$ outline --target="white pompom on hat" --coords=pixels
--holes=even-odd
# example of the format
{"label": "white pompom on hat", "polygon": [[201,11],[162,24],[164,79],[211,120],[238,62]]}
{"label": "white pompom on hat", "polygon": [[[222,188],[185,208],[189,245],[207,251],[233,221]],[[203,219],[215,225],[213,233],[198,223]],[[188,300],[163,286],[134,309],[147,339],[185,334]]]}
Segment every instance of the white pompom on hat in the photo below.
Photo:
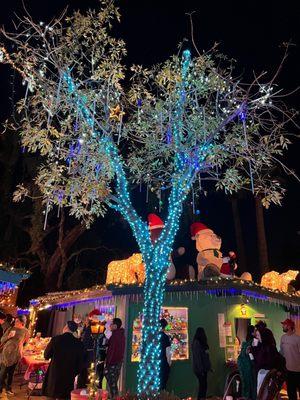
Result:
{"label": "white pompom on hat", "polygon": [[156,229],[160,229],[164,228],[164,223],[160,217],[153,213],[152,213],[148,215],[148,221],[149,229],[150,231]]}

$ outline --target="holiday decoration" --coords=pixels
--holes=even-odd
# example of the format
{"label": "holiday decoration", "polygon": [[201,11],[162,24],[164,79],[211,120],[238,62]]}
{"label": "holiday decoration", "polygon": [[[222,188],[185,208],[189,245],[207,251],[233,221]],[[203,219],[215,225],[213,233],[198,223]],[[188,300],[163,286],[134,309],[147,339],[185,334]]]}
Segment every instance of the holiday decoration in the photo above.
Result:
{"label": "holiday decoration", "polygon": [[286,272],[281,274],[280,277],[281,277],[281,281],[280,290],[284,292],[288,292],[288,287],[291,282],[291,281],[295,280],[299,272],[299,270],[289,270]]}
{"label": "holiday decoration", "polygon": [[243,272],[241,276],[240,275],[240,279],[242,279],[242,280],[251,282],[253,279],[251,273],[247,272]]}
{"label": "holiday decoration", "polygon": [[17,312],[17,308],[16,303],[18,291],[18,286],[20,282],[28,277],[28,274],[20,273],[12,267],[7,267],[1,264],[0,267],[0,307],[3,311],[11,314],[15,314]]}
{"label": "holiday decoration", "polygon": [[237,269],[237,265],[236,260],[237,259],[236,254],[232,251],[230,251],[228,255],[228,257],[223,257],[223,263],[220,271],[222,275],[230,276],[234,276]]}
{"label": "holiday decoration", "polygon": [[[163,318],[167,320],[168,324],[165,330],[171,341],[171,357],[173,361],[188,359],[189,357],[188,334],[188,309],[177,307],[166,308],[162,307],[160,318]],[[131,361],[134,362],[140,361],[143,321],[143,316],[139,315],[133,322],[132,349]]]}
{"label": "holiday decoration", "polygon": [[110,119],[118,121],[121,121],[125,113],[125,112],[122,111],[120,105],[115,106],[117,107],[111,109],[110,112],[110,116],[109,114]]}
{"label": "holiday decoration", "polygon": [[106,284],[122,283],[127,284],[137,283],[144,282],[145,278],[145,267],[142,260],[142,256],[139,252],[129,257],[128,259],[116,261],[113,261],[108,264],[107,273]]}
{"label": "holiday decoration", "polygon": [[99,382],[97,378],[95,364],[93,363],[91,363],[88,372],[88,386],[87,384],[88,398],[90,400],[95,400],[98,390],[98,386]]}
{"label": "holiday decoration", "polygon": [[[155,244],[159,238],[162,232],[164,227],[164,223],[160,217],[153,213],[152,213],[148,215],[148,223],[150,234],[150,236],[152,244]],[[174,279],[176,274],[176,270],[171,258],[170,256],[169,258],[169,262],[170,262],[167,273],[167,280],[170,280],[169,281]]]}
{"label": "holiday decoration", "polygon": [[291,282],[295,279],[299,272],[300,271],[292,270],[287,271],[287,272],[280,274],[278,272],[274,271],[269,272],[263,275],[261,281],[261,285],[268,288],[275,290],[279,290],[284,292],[288,292],[288,287]]}
{"label": "holiday decoration", "polygon": [[155,214],[152,213],[148,215],[148,222],[150,233],[151,240],[153,244],[157,241],[164,227],[164,224],[160,217],[159,217]]}
{"label": "holiday decoration", "polygon": [[[200,54],[192,60],[190,51],[186,49],[157,66],[146,68],[136,65],[132,65],[129,83],[122,87],[125,76],[125,45],[122,40],[111,36],[113,21],[120,19],[119,11],[111,0],[102,0],[99,12],[90,10],[83,16],[78,12],[42,26],[27,17],[19,21],[15,35],[4,32],[14,51],[8,56],[2,51],[2,61],[8,63],[21,74],[27,87],[23,99],[18,103],[21,116],[21,145],[30,152],[37,152],[44,158],[35,180],[43,197],[46,228],[48,216],[62,207],[67,207],[71,214],[90,225],[95,218],[103,215],[108,207],[113,209],[129,223],[145,264],[145,276],[141,359],[138,369],[138,393],[157,394],[160,384],[160,363],[159,320],[172,248],[186,200],[191,192],[193,205],[210,186],[203,188],[210,179],[219,190],[231,193],[243,188],[263,195],[262,203],[267,207],[272,203],[280,204],[284,191],[279,182],[269,176],[275,165],[282,165],[276,158],[290,143],[285,134],[285,124],[293,118],[292,113],[284,108],[284,119],[280,116],[281,104],[271,104],[278,101],[278,90],[273,94],[273,81],[261,83],[256,78],[252,85],[242,85],[239,78],[232,77],[232,65],[214,51]],[[166,211],[164,225],[157,241],[153,242],[147,225],[138,213],[131,200],[131,184],[140,185],[141,195],[148,201],[149,197]],[[199,270],[211,262],[218,271],[221,266],[220,240],[212,233],[207,232],[212,247],[200,247],[200,236],[196,241],[199,254]],[[15,193],[15,199],[20,200],[26,194],[20,186]],[[125,108],[129,115],[123,118]]]}
{"label": "holiday decoration", "polygon": [[[215,270],[214,276],[219,274],[223,261],[222,254],[220,250],[221,246],[221,238],[205,225],[199,222],[196,222],[191,225],[191,235],[192,239],[196,241],[196,247],[199,253],[197,257],[198,271],[198,279],[202,279],[204,276],[204,270],[208,265],[208,270]],[[205,274],[207,278],[207,276],[208,272]]]}

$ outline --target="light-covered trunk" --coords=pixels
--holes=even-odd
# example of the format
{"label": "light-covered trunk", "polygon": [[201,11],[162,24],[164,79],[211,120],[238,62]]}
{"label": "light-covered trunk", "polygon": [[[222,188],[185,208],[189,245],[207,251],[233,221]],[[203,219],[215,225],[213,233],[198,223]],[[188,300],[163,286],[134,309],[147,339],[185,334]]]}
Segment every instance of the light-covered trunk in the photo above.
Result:
{"label": "light-covered trunk", "polygon": [[169,258],[164,256],[158,258],[154,256],[150,258],[148,254],[144,259],[146,263],[147,276],[144,287],[143,327],[142,332],[142,337],[141,358],[138,370],[138,385],[137,389],[139,394],[144,394],[148,395],[158,393],[160,386],[160,327],[159,323],[164,294],[166,275],[169,264]]}

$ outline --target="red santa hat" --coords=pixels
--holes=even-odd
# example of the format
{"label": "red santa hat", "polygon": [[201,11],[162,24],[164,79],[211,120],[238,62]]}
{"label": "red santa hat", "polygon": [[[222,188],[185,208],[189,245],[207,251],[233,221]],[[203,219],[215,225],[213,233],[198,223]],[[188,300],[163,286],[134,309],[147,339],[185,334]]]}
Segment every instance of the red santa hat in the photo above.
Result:
{"label": "red santa hat", "polygon": [[204,224],[200,222],[194,222],[190,227],[191,236],[192,240],[195,240],[197,234],[198,234],[203,231],[210,231],[210,229]]}
{"label": "red santa hat", "polygon": [[149,229],[150,231],[156,229],[160,229],[164,228],[164,223],[161,218],[156,215],[157,214],[152,213],[148,215],[148,221]]}
{"label": "red santa hat", "polygon": [[89,318],[92,318],[96,316],[99,316],[101,313],[99,309],[95,309],[93,310],[88,314]]}

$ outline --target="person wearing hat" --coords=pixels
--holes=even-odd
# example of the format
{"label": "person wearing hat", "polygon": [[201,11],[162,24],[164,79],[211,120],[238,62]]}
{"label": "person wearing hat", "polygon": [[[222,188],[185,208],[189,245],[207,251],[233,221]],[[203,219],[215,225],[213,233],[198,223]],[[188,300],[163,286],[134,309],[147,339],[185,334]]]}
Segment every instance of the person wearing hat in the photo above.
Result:
{"label": "person wearing hat", "polygon": [[51,399],[69,399],[71,396],[71,392],[74,388],[74,382],[75,378],[82,370],[84,362],[84,348],[82,342],[74,336],[74,334],[79,326],[73,321],[68,321],[63,330],[63,334],[53,337],[45,349],[44,356],[46,360],[51,359],[44,381],[42,391],[44,396],[46,396]]}
{"label": "person wearing hat", "polygon": [[287,319],[281,322],[283,331],[284,333],[281,338],[280,346],[280,350],[281,354],[285,357],[286,362],[287,376],[287,389],[289,400],[297,400],[297,390],[300,397],[300,336],[295,333],[295,325],[294,321],[290,319]]}

